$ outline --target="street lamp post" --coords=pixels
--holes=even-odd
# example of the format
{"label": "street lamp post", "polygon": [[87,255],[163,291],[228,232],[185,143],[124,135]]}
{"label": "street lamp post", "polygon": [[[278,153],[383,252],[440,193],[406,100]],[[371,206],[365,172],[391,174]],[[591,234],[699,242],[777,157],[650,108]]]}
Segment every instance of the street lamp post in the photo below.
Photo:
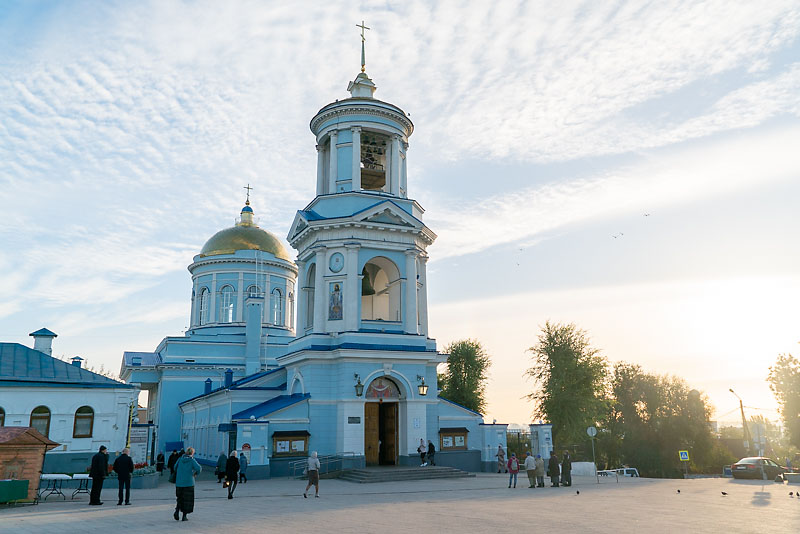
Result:
{"label": "street lamp post", "polygon": [[748,427],[743,409],[743,404],[742,400],[735,392],[732,388],[729,388],[729,391],[733,394],[739,399],[741,418],[742,418],[744,446],[746,454],[751,454],[751,447],[750,445],[752,441]]}

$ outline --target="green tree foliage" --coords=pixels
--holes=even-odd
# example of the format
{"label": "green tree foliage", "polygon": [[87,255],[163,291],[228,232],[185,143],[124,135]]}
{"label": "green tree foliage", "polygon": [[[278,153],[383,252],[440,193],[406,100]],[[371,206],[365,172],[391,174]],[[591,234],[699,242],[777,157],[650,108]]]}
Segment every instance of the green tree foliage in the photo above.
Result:
{"label": "green tree foliage", "polygon": [[790,443],[794,446],[800,448],[800,362],[790,354],[780,354],[774,366],[770,367],[770,371],[767,379],[770,384],[770,388],[778,401],[781,415],[785,429],[789,436]]}
{"label": "green tree foliage", "polygon": [[538,338],[538,343],[529,349],[535,364],[525,372],[540,388],[526,396],[534,403],[534,417],[548,420],[552,425],[554,444],[559,448],[586,440],[586,428],[605,417],[607,403],[606,396],[607,364],[606,359],[598,354],[598,350],[591,347],[586,333],[573,325],[553,324],[547,321]]}
{"label": "green tree foliage", "polygon": [[690,390],[683,379],[672,376],[646,373],[637,365],[621,362],[615,365],[612,383],[612,406],[602,428],[613,443],[616,439],[615,459],[637,467],[643,476],[674,477],[680,476],[681,466],[678,457],[678,450],[689,450],[692,470],[706,472],[721,471],[722,466],[734,459],[712,434],[708,424],[711,408],[706,398],[696,390]]}
{"label": "green tree foliage", "polygon": [[485,386],[488,379],[488,370],[491,364],[490,356],[486,354],[480,342],[476,340],[467,339],[453,342],[446,347],[445,351],[448,355],[445,372],[438,376],[441,397],[466,407],[474,411],[482,413],[486,405],[485,396]]}

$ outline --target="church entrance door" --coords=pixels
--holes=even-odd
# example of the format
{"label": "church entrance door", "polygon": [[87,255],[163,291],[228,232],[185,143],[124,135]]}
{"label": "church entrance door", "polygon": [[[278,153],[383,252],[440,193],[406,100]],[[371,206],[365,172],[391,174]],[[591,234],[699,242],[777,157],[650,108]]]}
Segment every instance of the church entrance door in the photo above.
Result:
{"label": "church entrance door", "polygon": [[365,460],[368,465],[395,465],[397,460],[398,422],[398,402],[366,402],[365,407]]}

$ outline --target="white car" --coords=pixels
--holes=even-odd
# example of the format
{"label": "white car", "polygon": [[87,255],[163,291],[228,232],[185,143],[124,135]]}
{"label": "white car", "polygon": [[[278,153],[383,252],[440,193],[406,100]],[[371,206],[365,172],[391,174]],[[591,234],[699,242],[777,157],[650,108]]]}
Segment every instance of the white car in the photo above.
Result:
{"label": "white car", "polygon": [[640,477],[637,468],[623,467],[625,468],[621,468],[609,470],[604,470],[598,471],[598,476],[612,476],[635,477]]}

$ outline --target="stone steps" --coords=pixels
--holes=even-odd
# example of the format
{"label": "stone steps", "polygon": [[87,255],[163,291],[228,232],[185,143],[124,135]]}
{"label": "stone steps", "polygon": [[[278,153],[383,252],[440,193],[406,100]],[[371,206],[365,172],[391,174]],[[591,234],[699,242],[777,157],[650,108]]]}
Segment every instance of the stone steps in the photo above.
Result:
{"label": "stone steps", "polygon": [[428,466],[426,467],[407,467],[364,469],[354,469],[343,472],[339,478],[342,480],[359,483],[369,483],[416,480],[475,477],[475,473],[470,473],[456,468],[440,466]]}

